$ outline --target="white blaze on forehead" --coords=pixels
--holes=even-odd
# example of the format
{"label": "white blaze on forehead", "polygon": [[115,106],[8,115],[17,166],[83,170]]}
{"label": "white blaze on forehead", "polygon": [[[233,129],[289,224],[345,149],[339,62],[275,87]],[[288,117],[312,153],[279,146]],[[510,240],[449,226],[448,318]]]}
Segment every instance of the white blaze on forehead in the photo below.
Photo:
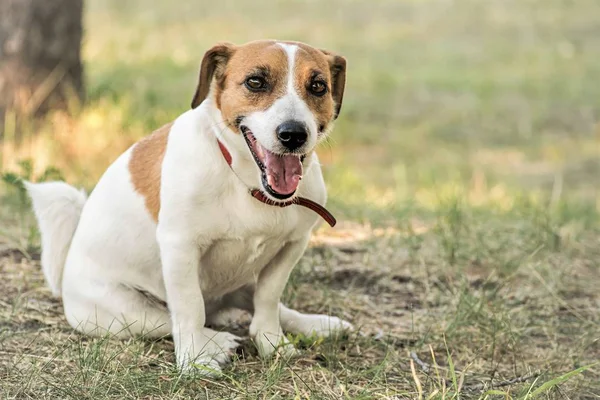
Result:
{"label": "white blaze on forehead", "polygon": [[[300,96],[296,88],[296,78],[295,73],[296,55],[299,49],[298,45],[283,43],[276,43],[285,51],[288,61],[288,65],[286,90],[286,94],[276,101],[273,108],[286,120],[291,119],[297,120],[304,123],[312,134],[312,131],[316,132],[316,124],[314,116],[304,101]],[[309,142],[313,139],[309,137]]]}
{"label": "white blaze on forehead", "polygon": [[295,92],[294,82],[295,78],[294,70],[296,53],[298,49],[297,45],[286,44],[284,43],[278,43],[279,47],[280,45],[286,53],[288,60],[288,65],[287,88],[289,94]]}

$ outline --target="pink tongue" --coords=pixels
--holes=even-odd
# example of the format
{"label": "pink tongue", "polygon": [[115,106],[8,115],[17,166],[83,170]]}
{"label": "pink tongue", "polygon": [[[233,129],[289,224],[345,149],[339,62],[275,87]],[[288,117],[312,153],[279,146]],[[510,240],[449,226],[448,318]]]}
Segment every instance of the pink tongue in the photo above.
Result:
{"label": "pink tongue", "polygon": [[263,148],[265,156],[264,160],[266,168],[267,179],[268,183],[273,190],[278,193],[284,195],[292,194],[297,188],[302,175],[302,165],[298,156],[292,155],[280,155],[273,153],[268,150]]}

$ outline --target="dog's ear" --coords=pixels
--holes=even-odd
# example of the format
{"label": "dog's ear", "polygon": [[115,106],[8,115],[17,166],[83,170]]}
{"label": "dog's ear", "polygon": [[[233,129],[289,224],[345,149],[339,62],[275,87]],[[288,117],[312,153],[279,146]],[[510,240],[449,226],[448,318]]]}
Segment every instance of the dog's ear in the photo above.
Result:
{"label": "dog's ear", "polygon": [[234,51],[235,47],[232,43],[219,43],[206,52],[201,63],[198,84],[196,91],[191,104],[192,109],[200,105],[205,98],[207,97],[210,90],[213,78],[219,79],[223,77],[224,68]]}
{"label": "dog's ear", "polygon": [[335,108],[334,119],[338,119],[337,118],[341,109],[345,86],[346,76],[346,59],[343,57],[330,52],[326,50],[320,50],[326,55],[330,68],[332,80],[332,96],[335,103]]}

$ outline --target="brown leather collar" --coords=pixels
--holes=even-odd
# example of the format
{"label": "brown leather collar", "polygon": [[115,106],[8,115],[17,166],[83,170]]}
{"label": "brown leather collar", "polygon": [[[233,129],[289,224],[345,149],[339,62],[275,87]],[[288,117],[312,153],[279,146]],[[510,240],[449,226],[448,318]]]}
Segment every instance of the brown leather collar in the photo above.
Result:
{"label": "brown leather collar", "polygon": [[[308,208],[316,213],[320,216],[332,227],[336,225],[336,219],[329,211],[319,204],[306,198],[300,197],[296,197],[291,200],[283,202],[277,202],[270,199],[259,189],[251,189],[250,193],[254,198],[263,203],[271,206],[286,207],[292,205],[299,205]],[[232,157],[230,153],[220,140],[217,139],[218,144],[222,154],[229,166],[231,167],[232,163]]]}

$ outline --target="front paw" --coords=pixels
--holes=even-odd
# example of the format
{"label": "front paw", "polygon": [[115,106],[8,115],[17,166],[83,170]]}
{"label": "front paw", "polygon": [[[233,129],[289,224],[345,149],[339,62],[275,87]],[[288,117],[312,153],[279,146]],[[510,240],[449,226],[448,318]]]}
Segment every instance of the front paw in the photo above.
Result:
{"label": "front paw", "polygon": [[221,371],[221,367],[229,361],[233,352],[239,345],[240,338],[227,332],[218,332],[204,327],[201,332],[191,336],[188,340],[182,341],[179,347],[176,351],[178,366],[183,373],[196,373],[205,376],[213,376],[218,375]]}
{"label": "front paw", "polygon": [[251,335],[256,346],[260,357],[265,358],[270,357],[275,352],[285,357],[289,357],[295,354],[296,350],[283,333],[281,329],[276,333],[270,333],[265,331],[257,330]]}
{"label": "front paw", "polygon": [[337,317],[325,315],[316,315],[304,315],[297,323],[296,329],[307,336],[327,337],[340,335],[342,333],[355,330],[354,329],[353,325],[347,321],[341,319]]}

